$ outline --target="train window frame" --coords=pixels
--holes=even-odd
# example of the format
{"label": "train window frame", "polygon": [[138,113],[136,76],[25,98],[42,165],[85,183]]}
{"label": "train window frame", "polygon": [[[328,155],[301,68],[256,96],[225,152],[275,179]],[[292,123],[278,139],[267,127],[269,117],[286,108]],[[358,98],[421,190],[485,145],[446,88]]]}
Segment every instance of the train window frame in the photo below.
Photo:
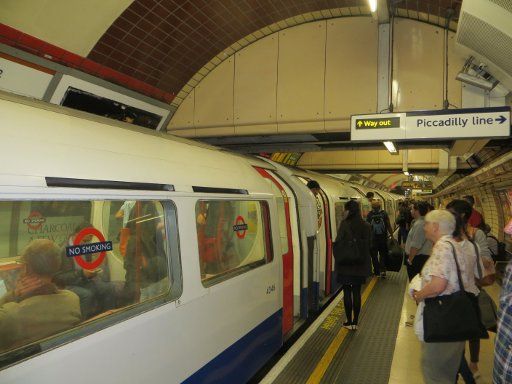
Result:
{"label": "train window frame", "polygon": [[[224,199],[203,197],[196,200],[194,209],[196,228],[196,239],[198,248],[199,276],[201,283],[205,289],[246,273],[263,266],[274,262],[274,253],[272,227],[270,212],[270,206],[268,200],[254,199]],[[207,278],[202,277],[200,244],[199,237],[199,233],[197,225],[198,207],[201,202],[233,202],[238,203],[243,202],[252,203],[250,202],[259,203],[261,214],[262,233],[263,247],[265,254],[264,258],[236,268],[222,272]]]}
{"label": "train window frame", "polygon": [[132,304],[113,310],[108,310],[91,319],[83,320],[71,328],[4,352],[0,352],[0,371],[57,348],[94,334],[100,331],[128,320],[165,305],[178,301],[183,294],[183,277],[178,220],[178,209],[174,201],[163,196],[156,196],[152,198],[136,196],[118,196],[105,198],[101,196],[90,196],[86,199],[80,199],[83,195],[72,198],[60,199],[56,196],[50,200],[37,197],[33,199],[1,199],[2,202],[31,201],[50,201],[89,202],[93,208],[94,202],[109,203],[129,200],[144,201],[158,201],[162,206],[164,215],[165,231],[167,238],[165,250],[167,258],[167,275],[170,280],[168,290],[141,302]]}

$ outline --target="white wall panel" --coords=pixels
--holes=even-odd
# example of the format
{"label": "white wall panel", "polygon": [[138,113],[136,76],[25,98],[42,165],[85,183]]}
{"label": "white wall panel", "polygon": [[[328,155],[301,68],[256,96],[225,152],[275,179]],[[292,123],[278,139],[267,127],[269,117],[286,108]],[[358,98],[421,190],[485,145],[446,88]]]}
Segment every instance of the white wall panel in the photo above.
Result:
{"label": "white wall panel", "polygon": [[0,22],[81,56],[87,56],[101,37],[112,24],[134,0],[90,0],[86,1],[80,0],[1,0]]}
{"label": "white wall panel", "polygon": [[444,34],[441,28],[407,19],[396,19],[394,24],[393,87],[393,102],[396,111],[404,111],[442,109],[444,96],[443,91],[443,69],[444,65],[443,54],[443,48]]}
{"label": "white wall panel", "polygon": [[232,57],[223,62],[205,77],[195,89],[195,115],[194,123],[195,127],[208,127],[229,126],[233,127],[233,91],[234,69],[234,58]]}
{"label": "white wall panel", "polygon": [[194,125],[194,117],[195,95],[195,89],[193,89],[187,96],[178,109],[175,113],[168,127],[169,131],[173,131],[178,128],[186,128],[191,129]]}
{"label": "white wall panel", "polygon": [[278,123],[308,121],[323,119],[324,115],[324,86],[326,21],[305,24],[279,32],[279,51],[278,74],[277,105]]}
{"label": "white wall panel", "polygon": [[[235,120],[235,125],[271,124],[276,122],[276,106],[277,76],[278,40],[278,34],[273,34],[256,42],[251,45],[251,49],[244,49],[235,54],[234,102]],[[244,130],[244,126],[240,126],[238,131],[242,134]]]}
{"label": "white wall panel", "polygon": [[[378,45],[378,25],[372,18],[364,17],[347,18],[327,20],[326,66],[325,81],[325,120],[336,120],[341,129],[340,120],[350,119],[351,114],[367,114],[376,112],[377,98],[377,67]],[[330,126],[335,129],[336,124]]]}

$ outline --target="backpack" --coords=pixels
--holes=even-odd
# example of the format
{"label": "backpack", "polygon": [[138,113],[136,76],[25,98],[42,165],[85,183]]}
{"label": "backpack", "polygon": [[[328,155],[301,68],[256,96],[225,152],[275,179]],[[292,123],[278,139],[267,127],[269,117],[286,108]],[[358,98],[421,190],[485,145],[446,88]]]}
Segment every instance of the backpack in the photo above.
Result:
{"label": "backpack", "polygon": [[492,257],[494,261],[506,261],[507,257],[506,252],[507,254],[505,243],[498,240],[495,236],[491,235],[486,236],[493,239],[497,242],[497,254],[493,254],[495,253],[489,248]]}
{"label": "backpack", "polygon": [[369,214],[370,218],[369,222],[372,228],[372,233],[375,235],[382,235],[386,234],[385,212],[381,210],[382,211],[376,212],[378,213],[373,212],[373,211]]}

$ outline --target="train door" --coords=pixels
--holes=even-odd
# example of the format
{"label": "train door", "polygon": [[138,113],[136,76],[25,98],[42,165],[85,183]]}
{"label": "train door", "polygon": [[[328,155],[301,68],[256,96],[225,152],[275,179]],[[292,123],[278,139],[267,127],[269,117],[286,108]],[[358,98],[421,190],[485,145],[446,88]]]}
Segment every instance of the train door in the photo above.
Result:
{"label": "train door", "polygon": [[[318,309],[320,300],[331,293],[331,279],[333,263],[332,262],[332,241],[330,219],[330,210],[328,196],[321,188],[315,196],[317,207],[318,230],[315,242],[313,264],[313,286],[314,294],[313,309]],[[307,185],[308,180],[302,177],[297,177]]]}
{"label": "train door", "polygon": [[323,221],[325,241],[325,257],[322,258],[325,263],[323,271],[325,272],[324,279],[324,292],[325,296],[329,296],[331,293],[331,286],[333,265],[332,258],[333,260],[332,251],[332,235],[330,217],[330,210],[328,197],[324,191],[320,190],[319,196],[320,195],[323,211]]}
{"label": "train door", "polygon": [[272,188],[276,196],[276,200],[278,209],[279,223],[279,229],[281,244],[282,255],[283,307],[283,317],[282,321],[283,335],[287,333],[293,328],[294,300],[294,284],[293,280],[294,276],[294,247],[292,239],[292,232],[290,216],[290,194],[286,190],[282,182],[278,181],[277,177],[266,170],[262,168],[255,167],[258,172],[265,178],[270,180]]}

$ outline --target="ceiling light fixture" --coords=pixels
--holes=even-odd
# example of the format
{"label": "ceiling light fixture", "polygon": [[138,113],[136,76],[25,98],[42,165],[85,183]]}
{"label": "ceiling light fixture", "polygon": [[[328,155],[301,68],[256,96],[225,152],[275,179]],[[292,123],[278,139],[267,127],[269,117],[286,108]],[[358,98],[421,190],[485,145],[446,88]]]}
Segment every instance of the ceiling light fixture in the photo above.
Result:
{"label": "ceiling light fixture", "polygon": [[456,77],[456,80],[481,88],[487,91],[491,91],[498,83],[498,81],[492,82],[487,80],[467,73],[461,72],[459,72]]}
{"label": "ceiling light fixture", "polygon": [[410,173],[407,171],[405,171],[403,172],[405,176],[410,176]]}
{"label": "ceiling light fixture", "polygon": [[377,0],[368,0],[370,9],[372,13],[376,12],[377,8]]}
{"label": "ceiling light fixture", "polygon": [[384,141],[383,143],[387,149],[391,154],[396,154],[398,152],[393,142],[389,141]]}

